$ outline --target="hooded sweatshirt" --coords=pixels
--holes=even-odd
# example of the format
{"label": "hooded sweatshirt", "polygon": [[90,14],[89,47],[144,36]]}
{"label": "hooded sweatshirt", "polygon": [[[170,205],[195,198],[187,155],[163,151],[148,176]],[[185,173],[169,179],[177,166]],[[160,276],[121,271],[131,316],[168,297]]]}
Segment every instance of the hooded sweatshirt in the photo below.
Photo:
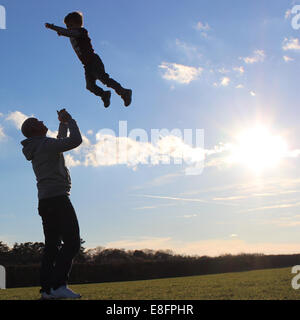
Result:
{"label": "hooded sweatshirt", "polygon": [[[20,142],[23,146],[23,153],[28,161],[31,161],[34,172],[37,180],[38,196],[39,200],[64,195],[70,195],[71,183],[70,175],[65,163],[63,152],[71,150],[79,146],[82,142],[82,138],[78,127],[75,120],[71,119],[67,124],[60,123],[57,139],[51,138],[44,136],[32,137]],[[70,134],[67,138],[67,132],[69,128]]]}

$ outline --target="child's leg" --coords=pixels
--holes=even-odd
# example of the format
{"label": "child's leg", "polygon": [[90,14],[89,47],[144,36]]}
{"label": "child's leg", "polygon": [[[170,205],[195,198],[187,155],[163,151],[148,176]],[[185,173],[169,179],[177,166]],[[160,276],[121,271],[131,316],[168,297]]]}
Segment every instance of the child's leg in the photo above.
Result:
{"label": "child's leg", "polygon": [[86,85],[86,89],[90,91],[96,95],[100,97],[102,97],[104,95],[105,91],[101,88],[96,85],[96,80],[97,80],[91,73],[86,70],[85,73]]}
{"label": "child's leg", "polygon": [[101,59],[98,55],[95,55],[94,68],[94,73],[97,78],[98,79],[104,84],[108,87],[114,89],[117,94],[121,96],[123,95],[126,90],[118,82],[111,78],[110,77],[105,71],[105,68],[103,63]]}

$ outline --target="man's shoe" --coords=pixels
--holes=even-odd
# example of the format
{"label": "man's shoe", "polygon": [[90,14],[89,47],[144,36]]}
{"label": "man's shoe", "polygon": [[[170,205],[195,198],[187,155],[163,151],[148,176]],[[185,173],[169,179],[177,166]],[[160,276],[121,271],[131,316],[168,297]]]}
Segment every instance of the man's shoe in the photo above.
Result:
{"label": "man's shoe", "polygon": [[52,296],[50,290],[49,292],[41,290],[40,289],[41,297],[40,299],[43,300],[50,300],[55,298]]}
{"label": "man's shoe", "polygon": [[109,91],[104,91],[104,93],[102,97],[101,98],[104,104],[104,107],[107,108],[111,105],[110,104],[111,92]]}
{"label": "man's shoe", "polygon": [[69,288],[65,285],[61,286],[55,290],[52,289],[51,292],[51,297],[52,295],[54,299],[77,299],[81,298],[81,295],[74,292]]}
{"label": "man's shoe", "polygon": [[124,101],[124,105],[127,107],[131,104],[132,98],[132,90],[128,89],[125,89],[124,93],[121,96]]}

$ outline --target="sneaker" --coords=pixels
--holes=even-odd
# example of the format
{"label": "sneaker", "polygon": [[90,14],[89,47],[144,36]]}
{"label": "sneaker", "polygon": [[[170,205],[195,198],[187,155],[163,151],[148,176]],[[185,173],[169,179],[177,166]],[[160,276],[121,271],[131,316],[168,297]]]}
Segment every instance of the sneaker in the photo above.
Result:
{"label": "sneaker", "polygon": [[51,297],[52,295],[54,299],[62,299],[66,298],[67,299],[77,299],[81,298],[81,295],[74,292],[69,288],[65,285],[61,286],[55,290],[51,289]]}
{"label": "sneaker", "polygon": [[123,93],[121,97],[124,101],[124,105],[127,107],[131,104],[132,98],[132,90],[128,89],[125,89],[124,94]]}
{"label": "sneaker", "polygon": [[102,97],[101,98],[104,104],[104,107],[107,108],[111,105],[110,104],[111,92],[109,91],[104,91],[104,93]]}
{"label": "sneaker", "polygon": [[41,290],[40,289],[41,297],[40,299],[43,300],[50,300],[55,298],[51,295],[50,290],[49,292]]}

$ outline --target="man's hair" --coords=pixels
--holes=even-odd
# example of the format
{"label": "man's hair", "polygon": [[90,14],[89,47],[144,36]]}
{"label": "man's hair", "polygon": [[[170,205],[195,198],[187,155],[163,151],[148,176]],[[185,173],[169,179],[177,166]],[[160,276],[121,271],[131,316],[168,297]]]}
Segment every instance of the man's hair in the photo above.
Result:
{"label": "man's hair", "polygon": [[25,137],[30,138],[32,135],[33,129],[32,125],[33,121],[37,120],[34,118],[29,118],[25,120],[22,125],[21,128],[22,133]]}
{"label": "man's hair", "polygon": [[74,22],[81,25],[82,27],[83,23],[83,14],[80,12],[72,12],[68,14],[64,19],[64,23],[67,25]]}

